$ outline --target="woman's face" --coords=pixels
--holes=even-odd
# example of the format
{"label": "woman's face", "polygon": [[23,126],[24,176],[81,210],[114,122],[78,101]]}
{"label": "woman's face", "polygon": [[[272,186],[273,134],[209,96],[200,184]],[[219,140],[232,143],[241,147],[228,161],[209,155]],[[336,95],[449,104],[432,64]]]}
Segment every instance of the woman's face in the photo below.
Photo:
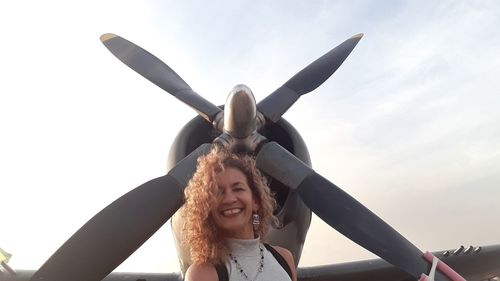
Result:
{"label": "woman's face", "polygon": [[252,221],[252,212],[258,209],[257,203],[255,201],[250,187],[247,178],[243,172],[236,168],[230,167],[226,168],[216,176],[216,181],[219,189],[217,202],[211,211],[211,213],[216,225],[223,233],[227,238],[248,239],[253,239],[254,235]]}

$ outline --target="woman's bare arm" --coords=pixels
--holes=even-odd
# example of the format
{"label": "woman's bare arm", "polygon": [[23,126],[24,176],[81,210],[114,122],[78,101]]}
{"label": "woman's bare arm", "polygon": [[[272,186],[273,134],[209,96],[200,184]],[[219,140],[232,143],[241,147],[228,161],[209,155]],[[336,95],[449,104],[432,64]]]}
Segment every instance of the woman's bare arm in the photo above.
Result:
{"label": "woman's bare arm", "polygon": [[217,281],[219,280],[218,275],[213,265],[209,264],[202,264],[198,265],[194,264],[190,266],[186,272],[184,280],[187,281]]}
{"label": "woman's bare arm", "polygon": [[293,256],[289,250],[288,249],[277,246],[272,246],[278,253],[282,255],[285,260],[288,264],[291,270],[292,276],[292,281],[297,281],[297,277],[296,268]]}

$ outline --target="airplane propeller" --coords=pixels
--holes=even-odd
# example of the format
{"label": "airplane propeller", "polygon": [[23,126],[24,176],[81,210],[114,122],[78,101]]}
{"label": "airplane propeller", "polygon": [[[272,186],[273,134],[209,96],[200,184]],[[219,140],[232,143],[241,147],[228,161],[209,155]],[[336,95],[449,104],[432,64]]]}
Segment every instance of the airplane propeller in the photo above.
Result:
{"label": "airplane propeller", "polygon": [[193,108],[205,119],[209,122],[212,123],[217,115],[222,110],[208,101],[198,94],[174,71],[167,65],[159,59],[147,51],[127,40],[119,36],[109,33],[100,36],[101,42],[107,47],[109,51],[125,64],[144,77],[153,83]]}
{"label": "airplane propeller", "polygon": [[149,181],[134,189],[117,199],[97,214],[83,226],[54,253],[31,278],[32,281],[84,281],[101,280],[133,253],[163,225],[182,205],[184,195],[183,190],[194,173],[197,159],[200,155],[205,154],[210,150],[210,144],[204,144],[188,155],[164,176]]}
{"label": "airplane propeller", "polygon": [[[418,279],[421,274],[429,271],[429,264],[422,258],[423,254],[420,250],[385,222],[358,201],[341,189],[317,173],[299,159],[275,142],[268,142],[262,146],[261,150],[257,153],[256,160],[259,169],[299,193],[302,200],[315,214],[332,227],[354,242]],[[441,273],[437,272],[435,280],[447,280]]]}
{"label": "airplane propeller", "polygon": [[273,122],[277,122],[284,113],[297,101],[299,97],[314,90],[326,81],[341,65],[361,39],[364,34],[357,34],[348,39],[306,67],[295,75],[283,85],[268,96],[258,103],[257,108],[267,119]]}
{"label": "airplane propeller", "polygon": [[[268,141],[256,131],[251,134],[245,133],[237,137],[231,135],[231,130],[225,128],[221,135],[212,144],[203,144],[182,160],[164,176],[149,181],[127,193],[102,210],[84,225],[50,257],[48,261],[34,274],[31,280],[47,281],[79,280],[84,281],[101,280],[136,250],[166,222],[183,204],[183,190],[195,170],[198,156],[207,153],[212,145],[221,145],[226,146],[232,142],[240,142],[235,147],[248,147],[247,152],[255,154],[258,168],[296,192],[310,209],[331,226],[355,242],[418,279],[429,267],[421,257],[423,253],[386,223],[364,206],[338,187],[324,178],[276,143]],[[256,122],[259,112],[271,122],[277,122],[281,116],[302,95],[314,90],[331,76],[351,52],[363,35],[359,34],[352,37],[333,49],[298,73],[257,105],[249,89],[241,84],[229,100],[237,105],[239,100],[253,103],[253,109],[257,108],[258,112],[247,115],[248,122]],[[176,73],[162,61],[138,46],[114,34],[105,34],[100,38],[104,45],[118,58],[128,66],[152,82],[198,111],[201,116],[220,130],[220,124],[216,124],[221,118],[223,111],[200,96]],[[438,274],[435,280],[447,280],[442,275]]]}

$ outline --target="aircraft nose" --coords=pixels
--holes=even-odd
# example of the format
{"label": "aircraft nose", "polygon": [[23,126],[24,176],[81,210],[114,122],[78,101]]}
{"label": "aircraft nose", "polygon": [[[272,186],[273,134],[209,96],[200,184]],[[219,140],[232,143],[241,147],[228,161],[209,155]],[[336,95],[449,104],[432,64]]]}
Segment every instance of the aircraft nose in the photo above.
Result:
{"label": "aircraft nose", "polygon": [[233,137],[242,139],[248,136],[256,130],[256,103],[252,91],[246,85],[240,84],[232,89],[227,98],[224,109],[224,131]]}

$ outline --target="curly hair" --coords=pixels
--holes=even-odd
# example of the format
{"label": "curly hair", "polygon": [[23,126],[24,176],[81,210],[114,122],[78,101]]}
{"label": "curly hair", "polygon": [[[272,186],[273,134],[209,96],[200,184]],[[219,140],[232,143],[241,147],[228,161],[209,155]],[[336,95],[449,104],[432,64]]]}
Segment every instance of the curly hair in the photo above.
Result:
{"label": "curly hair", "polygon": [[246,176],[254,198],[260,207],[257,212],[260,217],[260,223],[255,231],[263,240],[270,225],[278,220],[273,214],[276,207],[276,201],[271,193],[266,180],[256,167],[254,159],[247,155],[237,155],[220,148],[215,147],[208,154],[198,158],[197,169],[184,191],[185,195],[185,202],[181,214],[185,219],[183,230],[185,239],[184,242],[190,249],[191,260],[195,264],[210,263],[212,264],[223,263],[227,253],[227,249],[220,231],[216,226],[211,215],[212,208],[217,202],[217,196],[218,188],[216,180],[216,175],[225,169],[230,167],[240,169]]}

